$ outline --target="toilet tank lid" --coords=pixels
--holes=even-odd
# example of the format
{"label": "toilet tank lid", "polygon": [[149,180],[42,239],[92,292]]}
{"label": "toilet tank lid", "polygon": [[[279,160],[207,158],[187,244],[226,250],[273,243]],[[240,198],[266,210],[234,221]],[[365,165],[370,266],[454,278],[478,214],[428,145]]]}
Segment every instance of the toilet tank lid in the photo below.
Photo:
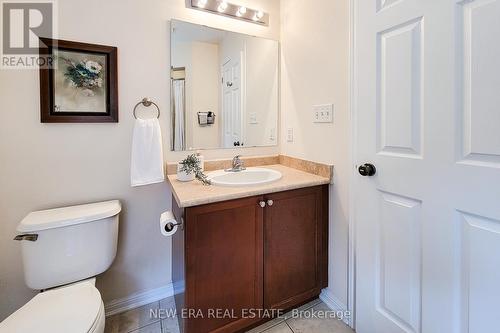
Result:
{"label": "toilet tank lid", "polygon": [[116,215],[121,211],[121,203],[117,200],[87,204],[53,209],[31,212],[21,221],[17,228],[17,231],[22,233],[33,232],[79,224],[95,221]]}

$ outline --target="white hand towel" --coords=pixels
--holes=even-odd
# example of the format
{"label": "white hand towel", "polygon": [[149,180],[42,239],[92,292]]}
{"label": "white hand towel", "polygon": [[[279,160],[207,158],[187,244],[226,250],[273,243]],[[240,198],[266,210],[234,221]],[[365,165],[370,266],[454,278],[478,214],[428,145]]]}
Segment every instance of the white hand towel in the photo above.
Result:
{"label": "white hand towel", "polygon": [[134,127],[131,160],[131,186],[139,186],[163,182],[165,178],[164,173],[164,167],[162,147],[162,142],[160,124],[156,117],[151,119],[137,119]]}

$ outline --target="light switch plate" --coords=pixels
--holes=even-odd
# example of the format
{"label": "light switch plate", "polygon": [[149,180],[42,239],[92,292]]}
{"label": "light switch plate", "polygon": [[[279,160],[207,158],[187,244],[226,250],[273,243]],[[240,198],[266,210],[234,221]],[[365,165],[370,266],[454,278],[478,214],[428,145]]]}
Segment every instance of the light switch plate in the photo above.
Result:
{"label": "light switch plate", "polygon": [[314,105],[313,108],[313,122],[316,123],[332,123],[333,121],[333,104],[324,104],[320,105]]}
{"label": "light switch plate", "polygon": [[293,128],[287,128],[287,142],[293,142],[294,138],[293,137]]}
{"label": "light switch plate", "polygon": [[253,112],[255,113],[250,113],[250,124],[258,124],[257,117],[257,113]]}

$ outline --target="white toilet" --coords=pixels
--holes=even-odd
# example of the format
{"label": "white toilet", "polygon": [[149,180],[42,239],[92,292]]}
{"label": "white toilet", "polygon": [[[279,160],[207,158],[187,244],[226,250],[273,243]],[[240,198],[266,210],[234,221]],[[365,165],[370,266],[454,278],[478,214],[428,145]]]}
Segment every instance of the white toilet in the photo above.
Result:
{"label": "white toilet", "polygon": [[25,282],[31,289],[44,290],[0,324],[0,333],[103,333],[105,324],[104,306],[99,292],[95,286],[95,276],[107,270],[115,258],[117,246],[119,214],[121,207],[119,200],[110,201],[62,208],[33,212],[26,216],[18,226],[17,231],[21,234],[15,238],[21,241]]}

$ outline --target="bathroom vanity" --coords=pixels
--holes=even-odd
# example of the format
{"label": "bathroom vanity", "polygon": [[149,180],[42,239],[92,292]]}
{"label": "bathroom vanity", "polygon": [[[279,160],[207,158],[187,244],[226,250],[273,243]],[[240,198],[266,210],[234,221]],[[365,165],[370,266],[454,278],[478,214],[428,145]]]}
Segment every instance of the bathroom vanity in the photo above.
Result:
{"label": "bathroom vanity", "polygon": [[[232,161],[205,161],[205,171],[216,172],[211,176],[212,186],[204,186],[199,181],[181,182],[176,179],[177,164],[168,166],[168,178],[172,188],[172,207],[176,220],[183,223],[172,239],[172,275],[176,292],[176,304],[181,326],[186,333],[209,332],[234,332],[243,331],[270,319],[280,311],[291,309],[317,297],[327,284],[328,210],[328,186],[332,178],[332,167],[281,155],[244,159],[245,171],[237,157]],[[171,151],[191,151],[197,149],[273,146],[278,144],[279,86],[279,42],[172,19],[171,32]]]}
{"label": "bathroom vanity", "polygon": [[169,177],[173,192],[172,207],[177,220],[183,222],[183,227],[173,237],[173,281],[184,281],[185,292],[175,296],[179,312],[183,307],[187,318],[183,319],[184,332],[235,332],[249,328],[270,319],[277,311],[291,309],[317,297],[327,285],[328,215],[328,187],[329,179],[281,165],[273,165],[269,167],[284,174],[281,180],[261,186],[241,188],[210,186],[203,186],[197,182],[183,183],[176,181],[174,176]]}

